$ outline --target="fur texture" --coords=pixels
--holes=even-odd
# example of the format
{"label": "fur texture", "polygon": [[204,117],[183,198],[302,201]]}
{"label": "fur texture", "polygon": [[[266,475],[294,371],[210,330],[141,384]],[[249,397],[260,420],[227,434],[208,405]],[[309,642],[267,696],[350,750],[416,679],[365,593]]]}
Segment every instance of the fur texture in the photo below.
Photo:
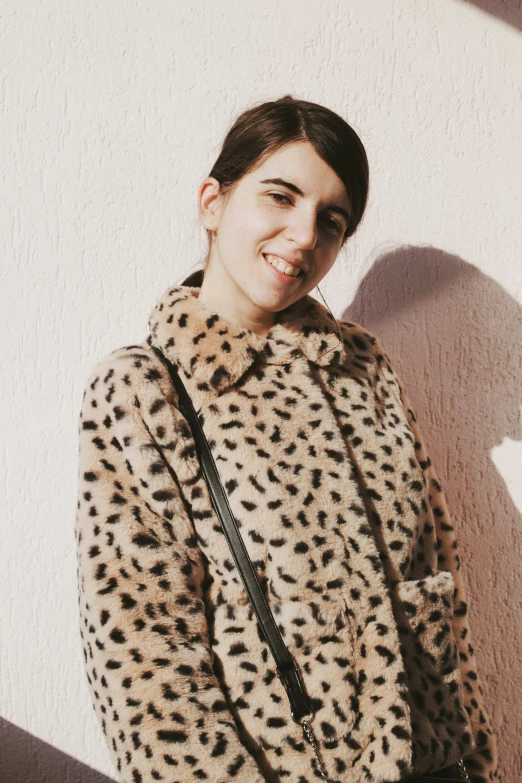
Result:
{"label": "fur texture", "polygon": [[311,783],[319,780],[314,754],[291,717],[288,699],[236,568],[201,471],[189,426],[182,414],[167,370],[150,348],[157,345],[178,367],[197,411],[246,546],[282,634],[299,667],[316,712],[312,723],[328,773],[335,783],[381,783],[448,766],[463,756],[473,783],[498,781],[496,740],[484,702],[469,631],[467,606],[455,536],[441,486],[431,463],[407,395],[378,339],[357,323],[335,320],[322,305],[308,295],[282,313],[266,338],[212,313],[198,299],[199,287],[180,285],[167,289],[151,312],[147,340],[111,352],[98,363],[87,382],[79,422],[79,491],[76,524],[80,618],[86,671],[93,702],[121,781],[133,783],[206,781],[210,783]]}

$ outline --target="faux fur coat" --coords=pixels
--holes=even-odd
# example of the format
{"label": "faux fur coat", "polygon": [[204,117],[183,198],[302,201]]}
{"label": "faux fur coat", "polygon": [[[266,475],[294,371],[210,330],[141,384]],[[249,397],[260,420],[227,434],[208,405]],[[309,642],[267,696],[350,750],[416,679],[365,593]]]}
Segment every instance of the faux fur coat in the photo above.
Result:
{"label": "faux fur coat", "polygon": [[312,724],[329,777],[337,783],[381,783],[448,766],[463,756],[472,782],[498,781],[496,740],[484,702],[470,635],[467,604],[455,534],[443,494],[405,390],[377,337],[357,323],[335,319],[309,294],[283,312],[266,337],[240,327],[200,304],[198,284],[167,288],[150,314],[148,337],[141,343],[114,350],[99,361],[86,383],[79,421],[79,487],[76,526],[80,622],[85,666],[93,704],[121,781],[128,783],[232,783],[315,783],[318,779],[314,753],[291,716],[289,702],[210,499],[187,420],[183,416],[167,369],[151,348],[156,345],[178,367],[203,427],[244,542],[285,642],[299,666],[315,712]]}

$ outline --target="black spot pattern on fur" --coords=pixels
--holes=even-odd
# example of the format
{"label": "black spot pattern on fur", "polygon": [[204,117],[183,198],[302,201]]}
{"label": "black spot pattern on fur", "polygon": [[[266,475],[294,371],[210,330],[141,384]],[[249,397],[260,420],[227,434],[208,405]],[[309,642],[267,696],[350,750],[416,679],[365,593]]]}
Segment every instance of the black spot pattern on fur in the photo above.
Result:
{"label": "black spot pattern on fur", "polygon": [[498,781],[496,742],[483,698],[469,632],[467,605],[453,526],[409,400],[378,339],[356,323],[340,322],[340,334],[330,314],[308,295],[281,314],[266,338],[241,328],[198,303],[198,289],[179,285],[166,291],[151,313],[147,341],[116,350],[101,360],[87,381],[79,424],[80,464],[77,520],[78,578],[83,653],[93,704],[121,781],[313,783],[317,779],[315,756],[291,717],[287,696],[211,502],[188,424],[181,413],[167,370],[151,349],[154,344],[177,364],[207,436],[234,515],[281,634],[299,666],[315,713],[313,726],[329,776],[336,783],[350,780],[384,782],[446,766],[463,756],[473,783]]}

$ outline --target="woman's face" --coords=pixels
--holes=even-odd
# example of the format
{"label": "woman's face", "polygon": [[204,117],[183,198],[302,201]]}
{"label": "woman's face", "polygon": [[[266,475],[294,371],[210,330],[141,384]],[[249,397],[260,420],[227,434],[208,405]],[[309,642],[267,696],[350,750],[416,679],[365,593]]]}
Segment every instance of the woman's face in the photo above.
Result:
{"label": "woman's face", "polygon": [[[344,185],[335,172],[319,157],[309,142],[294,142],[271,155],[256,169],[247,174],[237,183],[225,202],[219,194],[219,184],[215,178],[206,178],[200,186],[199,195],[200,214],[204,227],[215,232],[209,264],[204,283],[211,277],[214,298],[230,295],[244,298],[243,311],[248,310],[251,321],[268,322],[267,314],[282,310],[314,289],[331,268],[337,258],[347,226],[347,218],[342,212],[350,213],[350,205]],[[302,262],[302,270],[297,278],[282,276],[265,259],[266,254],[288,257]],[[266,180],[282,180],[278,184]]]}

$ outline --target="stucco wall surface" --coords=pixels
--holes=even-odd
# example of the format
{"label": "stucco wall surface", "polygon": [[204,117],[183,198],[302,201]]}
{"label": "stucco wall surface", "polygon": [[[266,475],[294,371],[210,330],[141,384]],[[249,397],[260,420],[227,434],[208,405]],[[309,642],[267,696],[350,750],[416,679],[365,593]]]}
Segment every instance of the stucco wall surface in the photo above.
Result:
{"label": "stucco wall surface", "polygon": [[0,151],[0,201],[3,439],[0,453],[3,497],[0,602],[1,780],[20,783],[116,780],[87,692],[78,628],[74,528],[77,486],[77,423],[85,379],[100,357],[113,349],[145,338],[148,314],[161,293],[202,259],[206,241],[196,211],[196,190],[217,156],[223,136],[237,114],[252,103],[291,94],[331,106],[352,124],[366,145],[371,171],[370,203],[362,225],[320,288],[335,316],[357,320],[379,335],[407,388],[444,487],[457,532],[470,599],[471,624],[486,697],[498,735],[504,783],[515,783],[522,775],[518,730],[521,723],[521,539],[522,255],[520,183],[522,179],[521,16],[519,3],[472,3],[453,0],[330,1],[206,2],[3,0],[0,18],[0,96],[3,118]]}

